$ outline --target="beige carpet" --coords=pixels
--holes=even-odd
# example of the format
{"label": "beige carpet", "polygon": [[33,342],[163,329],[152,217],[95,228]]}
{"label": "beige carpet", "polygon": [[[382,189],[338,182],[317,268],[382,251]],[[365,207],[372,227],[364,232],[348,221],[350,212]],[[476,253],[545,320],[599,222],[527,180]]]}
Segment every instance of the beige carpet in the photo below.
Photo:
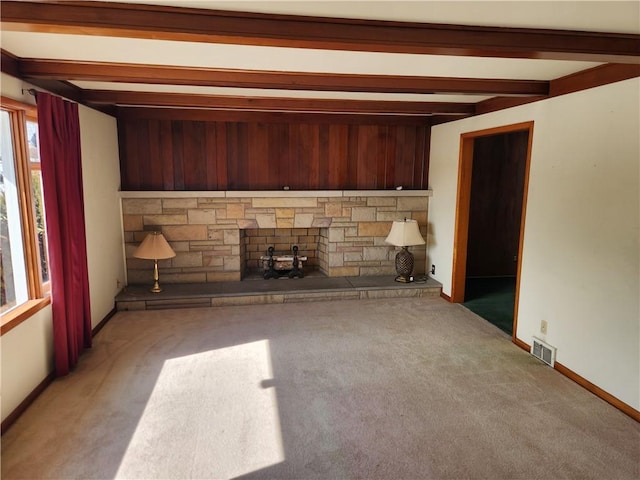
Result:
{"label": "beige carpet", "polygon": [[640,425],[512,344],[499,330],[463,308],[436,298],[416,298],[118,313],[96,337],[94,348],[83,356],[77,372],[54,383],[2,438],[2,476],[5,480],[21,478],[92,479],[268,478],[519,479],[640,479]]}

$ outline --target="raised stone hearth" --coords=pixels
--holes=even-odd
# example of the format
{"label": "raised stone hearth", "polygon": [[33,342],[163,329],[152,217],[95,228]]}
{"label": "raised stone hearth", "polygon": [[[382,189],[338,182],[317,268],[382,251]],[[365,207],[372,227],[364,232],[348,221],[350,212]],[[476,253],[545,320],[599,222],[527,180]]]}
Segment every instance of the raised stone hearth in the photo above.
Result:
{"label": "raised stone hearth", "polygon": [[303,280],[247,280],[239,282],[221,282],[202,284],[165,284],[162,293],[150,293],[148,286],[129,286],[116,297],[116,310],[145,310],[263,304],[275,303],[280,304],[317,301],[355,300],[379,298],[416,297],[438,296],[441,292],[441,284],[430,278],[423,282],[405,283],[394,282],[393,276],[361,276],[357,277],[310,277]]}
{"label": "raised stone hearth", "polygon": [[[288,250],[295,244],[305,245],[304,254],[310,258],[305,268],[316,269],[330,277],[392,275],[395,271],[394,260],[397,249],[384,242],[393,220],[408,218],[417,220],[422,233],[426,237],[427,214],[429,191],[391,191],[179,192],[121,192],[128,279],[128,284],[145,284],[151,281],[151,262],[132,257],[135,249],[150,231],[161,231],[176,252],[176,258],[159,261],[161,283],[202,283],[241,280],[247,270],[258,266],[259,257],[266,253],[267,243],[272,243],[276,250]],[[426,247],[410,247],[416,258],[416,275],[425,273]],[[251,238],[261,237],[270,239],[260,243],[252,243]]]}

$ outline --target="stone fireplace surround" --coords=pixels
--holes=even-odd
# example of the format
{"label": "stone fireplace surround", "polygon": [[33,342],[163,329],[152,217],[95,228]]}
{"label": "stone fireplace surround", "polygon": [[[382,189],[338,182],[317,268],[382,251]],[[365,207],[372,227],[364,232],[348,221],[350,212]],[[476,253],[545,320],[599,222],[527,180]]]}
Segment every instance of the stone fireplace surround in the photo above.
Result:
{"label": "stone fireplace surround", "polygon": [[[428,199],[432,193],[427,190],[378,190],[358,191],[233,191],[187,192],[181,191],[121,192],[128,284],[146,284],[151,280],[151,262],[133,257],[134,250],[150,231],[161,231],[175,250],[176,258],[158,261],[162,283],[199,283],[241,280],[253,258],[262,253],[252,251],[263,247],[252,246],[252,237],[268,238],[277,232],[285,241],[276,243],[282,248],[302,238],[306,241],[317,241],[316,257],[310,266],[331,277],[389,275],[395,273],[394,260],[397,249],[384,242],[394,219],[411,218],[418,221],[422,234],[426,238]],[[416,259],[416,275],[425,273],[426,249],[424,245],[410,248]]]}

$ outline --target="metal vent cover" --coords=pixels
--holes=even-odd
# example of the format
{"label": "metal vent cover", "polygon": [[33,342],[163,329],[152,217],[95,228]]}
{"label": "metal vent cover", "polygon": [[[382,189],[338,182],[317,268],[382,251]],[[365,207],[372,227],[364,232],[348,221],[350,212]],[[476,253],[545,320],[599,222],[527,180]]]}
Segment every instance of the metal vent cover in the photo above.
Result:
{"label": "metal vent cover", "polygon": [[533,337],[533,342],[531,348],[531,354],[545,363],[552,367],[554,366],[556,354],[556,348],[550,345],[536,337]]}

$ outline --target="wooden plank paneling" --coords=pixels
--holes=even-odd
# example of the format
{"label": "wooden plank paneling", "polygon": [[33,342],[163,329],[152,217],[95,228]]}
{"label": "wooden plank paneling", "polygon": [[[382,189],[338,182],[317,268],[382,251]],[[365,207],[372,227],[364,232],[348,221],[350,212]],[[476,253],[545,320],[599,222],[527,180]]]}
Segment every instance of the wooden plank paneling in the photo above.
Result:
{"label": "wooden plank paneling", "polygon": [[294,124],[290,126],[291,133],[290,142],[291,156],[292,162],[289,169],[290,173],[290,187],[293,189],[302,189],[304,186],[304,181],[303,176],[309,154],[309,142],[307,138],[305,138],[305,124]]}
{"label": "wooden plank paneling", "polygon": [[125,180],[127,185],[131,185],[132,190],[141,190],[141,184],[139,172],[139,167],[140,163],[137,154],[138,149],[137,146],[138,144],[136,135],[144,123],[143,121],[135,121],[128,123],[124,136],[123,135],[125,152],[128,160],[125,164],[123,170],[125,175],[124,184]]}
{"label": "wooden plank paneling", "polygon": [[400,185],[407,189],[427,188],[428,139],[429,127],[423,125],[353,124],[250,122],[223,122],[195,119],[187,120],[155,118],[120,119],[118,123],[121,153],[122,189],[130,190],[278,190],[288,185],[292,190],[375,189],[390,189]]}
{"label": "wooden plank paneling", "polygon": [[138,162],[138,173],[141,190],[151,190],[151,165],[150,150],[149,127],[149,122],[145,122],[140,125],[136,135],[136,147]]}
{"label": "wooden plank paneling", "polygon": [[184,141],[183,130],[184,122],[176,121],[172,121],[172,139],[173,147],[172,151],[173,155],[174,180],[175,190],[185,190],[184,175]]}
{"label": "wooden plank paneling", "polygon": [[254,188],[250,180],[249,172],[247,172],[249,144],[249,135],[248,128],[250,124],[244,123],[239,123],[237,126],[237,141],[238,143],[236,147],[237,153],[236,161],[237,163],[236,168],[238,183],[241,190],[249,190]]}
{"label": "wooden plank paneling", "polygon": [[400,128],[396,130],[395,141],[395,185],[405,188],[414,188],[414,176],[415,146],[416,136],[414,128]]}
{"label": "wooden plank paneling", "polygon": [[122,120],[118,122],[118,142],[119,160],[121,183],[121,189],[131,188],[132,183],[130,180],[127,170],[132,167],[132,162],[126,160],[132,158],[128,155],[127,148],[127,131],[130,131],[127,127],[127,122]]}
{"label": "wooden plank paneling", "polygon": [[162,162],[160,156],[160,142],[159,121],[151,119],[148,124],[149,144],[150,172],[148,186],[149,190],[161,190],[163,187],[163,175]]}
{"label": "wooden plank paneling", "polygon": [[466,270],[467,276],[515,276],[517,271],[517,259],[519,243],[525,169],[528,141],[528,130],[504,134],[475,138],[472,173],[468,239],[467,265]]}
{"label": "wooden plank paneling", "polygon": [[300,147],[299,152],[300,156],[297,164],[294,168],[296,171],[297,189],[318,189],[318,167],[319,145],[319,125],[309,124],[301,124],[299,127],[299,137]]}
{"label": "wooden plank paneling", "polygon": [[325,185],[329,185],[329,125],[323,125],[318,125],[318,139],[319,143],[318,156],[318,184],[314,187],[320,189]]}
{"label": "wooden plank paneling", "polygon": [[413,175],[414,185],[417,188],[426,188],[423,184],[423,177],[425,165],[425,159],[426,147],[425,143],[426,139],[425,133],[427,128],[416,128],[416,140],[414,146],[414,171]]}
{"label": "wooden plank paneling", "polygon": [[397,138],[397,126],[388,126],[386,131],[385,154],[384,188],[393,188],[397,185],[395,181],[395,157]]}
{"label": "wooden plank paneling", "polygon": [[217,134],[216,139],[216,165],[217,187],[218,190],[226,190],[228,185],[228,172],[227,139],[227,124],[223,122],[216,122],[216,130]]}
{"label": "wooden plank paneling", "polygon": [[175,190],[175,182],[173,162],[173,152],[172,129],[171,131],[172,122],[168,120],[160,120],[159,134],[160,152],[163,183],[164,190]]}
{"label": "wooden plank paneling", "polygon": [[355,125],[349,125],[348,131],[347,150],[347,157],[346,161],[347,167],[347,176],[345,184],[345,188],[350,189],[357,189],[357,179],[358,173],[357,169],[358,165],[358,150],[359,126]]}
{"label": "wooden plank paneling", "polygon": [[421,189],[428,189],[429,187],[428,181],[429,167],[430,152],[431,136],[431,127],[421,127],[423,134],[424,142],[422,148],[417,150],[417,155],[422,154],[422,166]]}
{"label": "wooden plank paneling", "polygon": [[244,170],[246,182],[246,185],[252,185],[253,189],[262,190],[270,189],[273,182],[273,166],[268,155],[268,135],[267,126],[263,123],[253,123],[248,125],[247,133],[248,137],[247,156],[247,162]]}
{"label": "wooden plank paneling", "polygon": [[227,175],[228,189],[233,190],[238,190],[242,189],[238,182],[238,124],[230,122],[226,124],[226,128],[227,164]]}
{"label": "wooden plank paneling", "polygon": [[184,155],[183,159],[184,169],[184,181],[190,190],[207,190],[207,181],[205,143],[206,142],[204,122],[185,122],[183,130],[184,146]]}
{"label": "wooden plank paneling", "polygon": [[289,184],[289,176],[290,150],[288,141],[289,137],[289,126],[286,124],[269,124],[268,145],[268,155],[270,167],[272,171],[270,173],[273,179],[272,189],[278,190]]}
{"label": "wooden plank paneling", "polygon": [[372,125],[364,125],[359,128],[358,143],[357,168],[357,184],[358,188],[367,189],[377,189],[378,155],[381,152],[380,145],[384,145],[384,138],[379,138],[378,126]]}
{"label": "wooden plank paneling", "polygon": [[218,190],[217,165],[217,151],[216,147],[217,141],[217,127],[216,123],[210,122],[204,123],[204,130],[205,128],[203,143],[204,141],[204,160],[206,171],[206,190]]}
{"label": "wooden plank paneling", "polygon": [[329,132],[328,161],[328,178],[327,185],[333,186],[337,189],[342,189],[347,187],[348,170],[347,171],[348,151],[347,144],[348,146],[349,131],[347,125],[329,125]]}

